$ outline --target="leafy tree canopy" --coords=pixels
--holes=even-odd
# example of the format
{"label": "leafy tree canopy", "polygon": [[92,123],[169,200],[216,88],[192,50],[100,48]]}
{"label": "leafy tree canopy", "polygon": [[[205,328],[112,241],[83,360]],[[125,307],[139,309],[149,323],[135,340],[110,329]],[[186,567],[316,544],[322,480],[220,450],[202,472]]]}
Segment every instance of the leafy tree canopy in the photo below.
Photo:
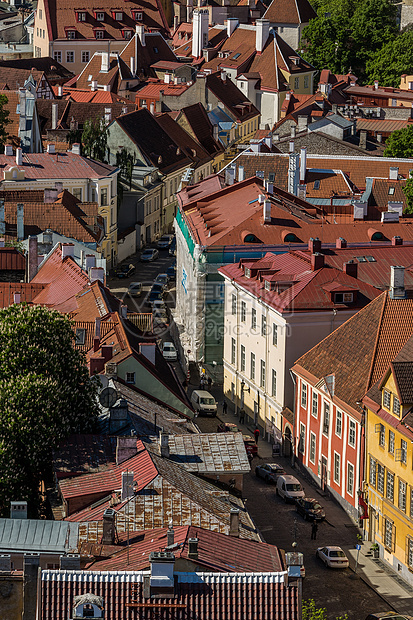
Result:
{"label": "leafy tree canopy", "polygon": [[413,30],[406,30],[400,34],[395,38],[390,39],[382,48],[376,51],[366,63],[366,79],[371,85],[375,80],[379,81],[380,86],[398,87],[400,83],[400,78],[403,73],[409,74],[413,74]]}
{"label": "leafy tree canopy", "polygon": [[20,304],[0,310],[0,514],[7,515],[10,500],[28,500],[31,513],[35,514],[40,510],[41,501],[39,490],[40,481],[50,472],[51,453],[61,440],[74,432],[92,430],[96,419],[97,409],[94,384],[89,378],[84,357],[73,345],[73,332],[69,320],[59,313],[40,306]]}
{"label": "leafy tree canopy", "polygon": [[404,214],[411,215],[413,215],[413,179],[411,178],[410,178],[406,180],[406,183],[403,189],[403,191],[406,197],[407,206],[406,206],[404,210]]}
{"label": "leafy tree canopy", "polygon": [[410,158],[413,157],[413,126],[410,125],[405,128],[393,132],[386,141],[386,148],[384,152],[384,157]]}
{"label": "leafy tree canopy", "polygon": [[396,17],[396,7],[388,0],[317,0],[314,4],[318,17],[310,21],[309,25],[303,30],[303,39],[306,43],[304,54],[308,61],[320,70],[327,68],[336,73],[347,73],[351,68],[358,76],[363,77],[365,65],[368,59],[387,42],[395,38],[397,34]]}
{"label": "leafy tree canopy", "polygon": [[[314,599],[310,599],[302,602],[302,620],[327,620],[327,610],[324,608],[320,608],[316,606]],[[346,614],[343,616],[337,617],[336,620],[348,620],[348,615]]]}
{"label": "leafy tree canopy", "polygon": [[8,102],[8,98],[4,95],[0,95],[0,148],[3,148],[6,142],[8,137],[7,126],[11,121],[9,118],[9,111],[4,107]]}
{"label": "leafy tree canopy", "polygon": [[105,163],[107,147],[107,127],[103,118],[95,118],[97,119],[85,121],[84,127],[81,138],[83,149],[83,154],[87,157],[101,161]]}

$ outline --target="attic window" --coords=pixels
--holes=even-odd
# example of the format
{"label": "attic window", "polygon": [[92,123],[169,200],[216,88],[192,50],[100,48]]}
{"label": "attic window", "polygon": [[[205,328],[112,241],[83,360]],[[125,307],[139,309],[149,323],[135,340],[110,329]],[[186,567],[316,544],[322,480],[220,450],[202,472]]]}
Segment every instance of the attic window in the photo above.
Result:
{"label": "attic window", "polygon": [[219,52],[218,55],[219,58],[224,58],[224,56],[223,52]]}
{"label": "attic window", "polygon": [[132,37],[132,30],[123,30],[122,33],[125,40],[130,40]]}
{"label": "attic window", "polygon": [[348,293],[335,293],[334,297],[334,301],[336,304],[347,303],[352,303],[353,301],[353,293],[352,293],[346,292]]}
{"label": "attic window", "polygon": [[287,243],[298,242],[298,240],[297,236],[293,233],[288,233],[284,238],[284,242]]}
{"label": "attic window", "polygon": [[268,181],[272,183],[275,181],[275,174],[274,172],[270,172],[268,176]]}
{"label": "attic window", "polygon": [[244,236],[244,243],[262,243],[261,240],[256,237],[257,236],[251,233],[250,233]]}
{"label": "attic window", "polygon": [[251,276],[251,270],[249,268],[245,268],[245,276],[246,278],[250,278]]}
{"label": "attic window", "polygon": [[189,50],[189,47],[191,46],[187,46],[184,48],[184,52],[185,51]]}
{"label": "attic window", "polygon": [[87,17],[87,16],[86,12],[76,12],[76,17],[78,22],[85,22]]}
{"label": "attic window", "polygon": [[268,291],[272,290],[271,289],[271,282],[268,280],[266,280],[265,283],[265,289]]}
{"label": "attic window", "polygon": [[104,39],[105,37],[105,31],[103,30],[96,30],[95,33],[95,38],[98,39]]}
{"label": "attic window", "polygon": [[95,19],[100,22],[104,22],[105,20],[105,13],[103,12],[95,12]]}
{"label": "attic window", "polygon": [[383,238],[383,233],[378,231],[376,232],[374,232],[371,238],[372,241],[376,241],[384,239]]}
{"label": "attic window", "polygon": [[240,53],[236,53],[232,58],[232,60],[235,60],[241,56],[241,55]]}
{"label": "attic window", "polygon": [[85,343],[85,338],[86,330],[82,328],[77,328],[76,331],[75,341],[75,345],[83,346]]}
{"label": "attic window", "polygon": [[141,11],[132,11],[132,16],[135,21],[142,21],[143,15]]}
{"label": "attic window", "polygon": [[263,179],[264,177],[264,171],[260,170],[257,170],[256,173],[256,177]]}
{"label": "attic window", "polygon": [[317,179],[317,180],[314,181],[314,190],[318,190],[320,189],[320,185],[321,181]]}
{"label": "attic window", "polygon": [[363,263],[367,262],[367,260],[365,256],[360,256],[356,257],[356,258],[359,263]]}
{"label": "attic window", "polygon": [[376,259],[372,256],[367,256],[365,257],[367,261],[368,262],[373,263],[371,262],[376,262]]}
{"label": "attic window", "polygon": [[113,18],[117,21],[122,21],[123,19],[123,12],[113,12],[112,14]]}
{"label": "attic window", "polygon": [[388,194],[389,195],[394,195],[395,191],[395,187],[389,187]]}
{"label": "attic window", "polygon": [[74,29],[68,29],[66,32],[67,36],[67,39],[72,39],[70,40],[76,39],[76,30]]}

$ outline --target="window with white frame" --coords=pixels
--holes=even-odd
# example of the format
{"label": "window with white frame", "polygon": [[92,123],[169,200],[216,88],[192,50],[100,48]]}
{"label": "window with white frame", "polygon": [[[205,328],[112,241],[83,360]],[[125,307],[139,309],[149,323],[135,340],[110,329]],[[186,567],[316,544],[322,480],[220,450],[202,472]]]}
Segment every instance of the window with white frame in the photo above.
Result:
{"label": "window with white frame", "polygon": [[388,470],[387,469],[386,484],[386,498],[393,502],[394,500],[394,474]]}
{"label": "window with white frame", "polygon": [[123,12],[116,12],[115,15],[115,20],[118,21],[122,21],[123,19]]}
{"label": "window with white frame", "polygon": [[251,380],[255,381],[255,354],[253,353],[251,353],[250,362],[250,376]]}
{"label": "window with white frame", "polygon": [[401,442],[401,461],[403,464],[407,464],[407,443],[406,441],[402,439]]}
{"label": "window with white frame", "polygon": [[372,457],[370,455],[369,464],[369,483],[372,487],[376,488],[376,473],[377,465],[376,460]]}
{"label": "window with white frame", "polygon": [[405,512],[406,510],[406,504],[407,484],[403,480],[399,479],[398,500],[398,505],[399,509]]}
{"label": "window with white frame", "polygon": [[278,328],[276,324],[273,324],[273,346],[277,346],[278,344]]}
{"label": "window with white frame", "polygon": [[231,304],[232,311],[231,309],[232,315],[236,315],[237,311],[237,298],[235,294],[232,294],[231,298],[232,300],[232,306]]}
{"label": "window with white frame", "polygon": [[82,63],[86,63],[89,62],[90,58],[90,52],[88,51],[82,51],[81,54],[81,61]]}
{"label": "window with white frame", "polygon": [[95,33],[95,38],[98,39],[104,39],[105,37],[105,31],[103,30],[96,30]]}
{"label": "window with white frame", "polygon": [[300,422],[300,427],[299,446],[299,452],[302,454],[306,453],[305,452],[305,425],[301,423]]}
{"label": "window with white frame", "polygon": [[407,538],[407,542],[406,549],[407,553],[406,562],[409,568],[409,569],[413,570],[413,539],[409,535]]}
{"label": "window with white frame", "polygon": [[274,397],[276,397],[277,393],[277,374],[275,370],[273,368],[272,371],[272,378],[271,395]]}
{"label": "window with white frame", "polygon": [[264,315],[262,315],[261,322],[261,335],[264,336],[266,335],[266,316]]}
{"label": "window with white frame", "polygon": [[55,60],[60,63],[62,62],[62,52],[60,51],[55,51],[54,54],[54,60]]}
{"label": "window with white frame", "polygon": [[66,62],[69,63],[73,63],[74,61],[74,51],[66,51]]}
{"label": "window with white frame", "polygon": [[126,383],[131,384],[135,384],[135,372],[127,372],[126,375],[125,379]]}
{"label": "window with white frame", "polygon": [[339,454],[335,452],[334,455],[334,482],[338,485],[340,485],[340,481],[341,463],[341,458]]}
{"label": "window with white frame", "polygon": [[388,451],[392,454],[394,454],[395,436],[394,432],[390,430],[389,429],[389,434]]}
{"label": "window with white frame", "polygon": [[103,12],[96,12],[96,20],[101,22],[105,20],[105,13]]}
{"label": "window with white frame", "polygon": [[384,543],[387,549],[393,552],[393,548],[395,540],[395,529],[393,521],[387,518],[384,518]]}
{"label": "window with white frame", "polygon": [[234,338],[231,338],[231,364],[234,365],[235,365],[236,359],[236,342]]}
{"label": "window with white frame", "polygon": [[312,414],[316,419],[318,415],[318,397],[317,393],[313,392],[312,397]]}
{"label": "window with white frame", "polygon": [[303,382],[302,381],[301,390],[301,406],[304,408],[308,407],[307,406],[307,384]]}
{"label": "window with white frame", "polygon": [[316,446],[316,436],[312,431],[310,434],[310,453],[309,458],[311,463],[315,464]]}
{"label": "window with white frame", "polygon": [[251,327],[252,329],[256,329],[257,325],[257,314],[256,309],[252,308],[251,319]]}
{"label": "window with white frame", "polygon": [[328,402],[324,402],[324,411],[323,430],[323,434],[324,434],[328,435],[329,431],[330,419],[330,405]]}
{"label": "window with white frame", "polygon": [[349,446],[354,447],[355,447],[356,441],[356,425],[355,421],[351,420],[349,422],[349,429],[348,440]]}
{"label": "window with white frame", "polygon": [[241,372],[245,372],[246,364],[246,359],[245,346],[243,345],[241,345],[240,350],[240,368]]}
{"label": "window with white frame", "polygon": [[264,389],[265,389],[266,369],[265,361],[261,359],[260,364],[260,386]]}
{"label": "window with white frame", "polygon": [[385,447],[385,429],[384,425],[380,424],[379,437],[379,446],[384,447]]}
{"label": "window with white frame", "polygon": [[335,432],[337,436],[341,437],[342,429],[342,412],[338,410],[336,410],[336,427]]}
{"label": "window with white frame", "polygon": [[347,493],[352,496],[354,491],[354,467],[351,463],[347,463]]}
{"label": "window with white frame", "polygon": [[393,412],[394,414],[399,416],[400,414],[400,403],[399,399],[395,396],[393,396]]}
{"label": "window with white frame", "polygon": [[390,410],[391,398],[391,393],[387,390],[383,390],[383,406],[388,409]]}
{"label": "window with white frame", "polygon": [[241,301],[241,307],[240,318],[241,322],[245,322],[246,320],[246,303],[245,301]]}
{"label": "window with white frame", "polygon": [[385,471],[385,467],[378,463],[377,466],[377,490],[382,494],[384,494],[384,489]]}

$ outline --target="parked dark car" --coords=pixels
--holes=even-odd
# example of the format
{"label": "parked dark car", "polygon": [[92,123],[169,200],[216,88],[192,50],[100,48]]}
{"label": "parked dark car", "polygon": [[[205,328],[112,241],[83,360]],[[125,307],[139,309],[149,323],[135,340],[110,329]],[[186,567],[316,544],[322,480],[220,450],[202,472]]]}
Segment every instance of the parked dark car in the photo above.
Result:
{"label": "parked dark car", "polygon": [[141,262],[151,262],[159,258],[159,251],[156,249],[152,249],[150,248],[143,251],[140,257]]}
{"label": "parked dark car", "polygon": [[121,279],[130,277],[131,275],[135,273],[136,269],[134,265],[132,264],[124,264],[117,268],[116,273],[116,277]]}
{"label": "parked dark car", "polygon": [[265,482],[270,483],[276,483],[278,476],[286,473],[282,466],[275,463],[268,463],[259,465],[255,468],[255,472],[256,476],[261,478],[265,480]]}
{"label": "parked dark car", "polygon": [[317,520],[322,521],[325,517],[325,513],[323,508],[317,500],[312,498],[305,497],[296,499],[296,512],[301,515],[306,519],[313,521],[313,520]]}
{"label": "parked dark car", "polygon": [[176,267],[172,265],[173,266],[168,267],[166,273],[169,281],[174,280],[176,280]]}
{"label": "parked dark car", "polygon": [[148,305],[152,306],[155,301],[163,301],[163,295],[162,291],[156,290],[151,290],[147,296],[145,300],[145,304]]}

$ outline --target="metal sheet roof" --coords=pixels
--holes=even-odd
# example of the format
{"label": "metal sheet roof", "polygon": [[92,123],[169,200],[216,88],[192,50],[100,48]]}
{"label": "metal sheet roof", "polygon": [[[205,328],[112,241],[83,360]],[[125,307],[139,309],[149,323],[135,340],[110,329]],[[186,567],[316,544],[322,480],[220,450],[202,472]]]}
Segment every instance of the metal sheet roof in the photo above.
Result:
{"label": "metal sheet roof", "polygon": [[49,553],[64,553],[77,548],[78,530],[79,524],[60,521],[37,520],[25,519],[12,519],[0,518],[0,553],[7,553],[19,551]]}
{"label": "metal sheet roof", "polygon": [[198,435],[192,434],[169,437],[170,458],[180,464],[193,473],[246,473],[250,471],[250,467],[241,433],[207,433]]}

